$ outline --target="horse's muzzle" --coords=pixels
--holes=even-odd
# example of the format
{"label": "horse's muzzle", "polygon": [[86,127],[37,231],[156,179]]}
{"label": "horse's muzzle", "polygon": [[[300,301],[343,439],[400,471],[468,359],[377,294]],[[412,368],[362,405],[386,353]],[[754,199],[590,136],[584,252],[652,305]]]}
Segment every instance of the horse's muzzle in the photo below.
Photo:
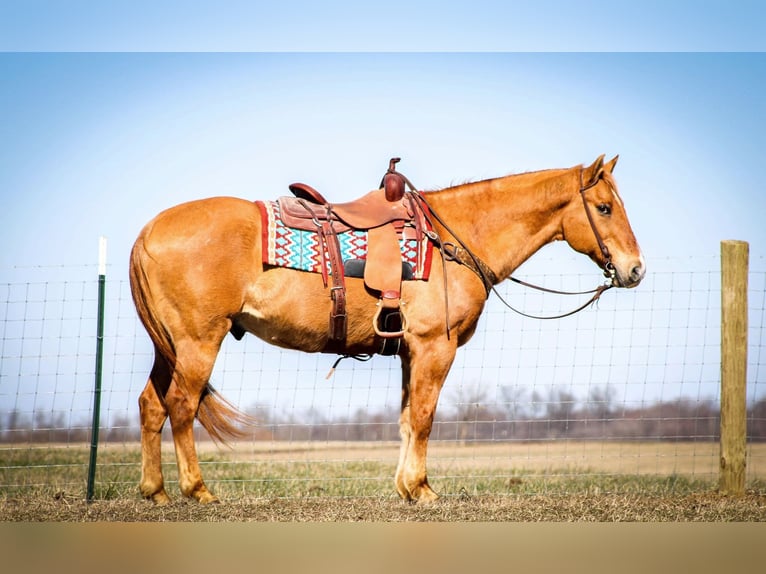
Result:
{"label": "horse's muzzle", "polygon": [[620,267],[616,267],[616,272],[613,278],[613,285],[617,287],[628,288],[634,288],[641,282],[645,275],[646,271],[646,266],[642,257],[628,266],[624,272]]}

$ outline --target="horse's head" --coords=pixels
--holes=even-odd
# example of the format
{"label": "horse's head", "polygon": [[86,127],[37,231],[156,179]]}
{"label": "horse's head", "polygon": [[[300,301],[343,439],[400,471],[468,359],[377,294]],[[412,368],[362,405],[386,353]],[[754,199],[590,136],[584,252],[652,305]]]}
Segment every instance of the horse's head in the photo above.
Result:
{"label": "horse's head", "polygon": [[572,248],[579,252],[586,254],[604,270],[606,275],[612,278],[613,285],[630,288],[638,285],[645,275],[645,262],[628,220],[624,204],[618,192],[612,173],[617,162],[618,156],[605,164],[603,155],[588,167],[578,168],[579,176],[579,196],[569,203],[565,211],[562,224],[564,238]]}

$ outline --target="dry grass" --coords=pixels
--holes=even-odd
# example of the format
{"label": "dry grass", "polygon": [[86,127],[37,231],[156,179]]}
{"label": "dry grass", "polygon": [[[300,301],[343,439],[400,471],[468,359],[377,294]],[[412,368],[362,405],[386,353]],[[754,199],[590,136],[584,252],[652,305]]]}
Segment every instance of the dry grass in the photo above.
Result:
{"label": "dry grass", "polygon": [[397,447],[394,443],[247,443],[222,451],[203,444],[199,452],[207,482],[225,502],[206,507],[179,497],[172,453],[165,457],[165,473],[173,504],[160,508],[140,499],[137,492],[139,454],[134,445],[101,447],[94,502],[84,502],[88,448],[41,445],[0,449],[0,521],[119,522],[498,522],[687,522],[766,521],[766,483],[763,479],[766,445],[750,445],[748,455],[748,493],[741,497],[724,497],[716,493],[718,446],[711,443],[580,443],[562,441],[536,444],[477,444],[433,443],[429,460],[431,484],[445,496],[434,505],[412,505],[397,499],[392,483]]}
{"label": "dry grass", "polygon": [[159,507],[138,499],[87,502],[62,495],[30,499],[10,497],[0,500],[0,515],[5,521],[106,522],[431,522],[761,522],[766,521],[766,496],[762,493],[751,493],[742,497],[728,498],[709,492],[677,496],[663,496],[632,494],[584,494],[544,496],[499,496],[487,495],[444,498],[433,504],[423,506],[410,504],[389,497],[373,498],[339,498],[267,499],[248,497],[222,504],[205,506],[186,500],[179,500],[167,506]]}

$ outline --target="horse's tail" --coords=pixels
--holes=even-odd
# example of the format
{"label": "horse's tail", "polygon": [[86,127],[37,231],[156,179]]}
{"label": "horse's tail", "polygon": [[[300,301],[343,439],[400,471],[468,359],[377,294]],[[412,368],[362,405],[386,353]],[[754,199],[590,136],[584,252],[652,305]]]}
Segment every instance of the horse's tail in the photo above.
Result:
{"label": "horse's tail", "polygon": [[209,382],[203,391],[197,414],[197,419],[215,442],[226,444],[228,439],[239,439],[251,436],[250,430],[256,423],[255,419],[249,415],[239,410],[220,395]]}
{"label": "horse's tail", "polygon": [[[177,359],[175,348],[170,335],[155,313],[155,307],[149,283],[144,266],[142,255],[146,254],[143,238],[139,237],[132,249],[130,258],[129,277],[132,297],[139,317],[155,347],[155,360],[159,359],[165,362],[169,372],[173,373]],[[158,395],[164,400],[164,393],[158,389]]]}
{"label": "horse's tail", "polygon": [[[138,315],[154,345],[156,355],[155,360],[161,360],[166,364],[168,371],[181,380],[183,376],[182,370],[176,370],[177,354],[170,334],[157,316],[150,287],[143,264],[142,254],[146,254],[142,239],[138,238],[131,252],[129,275],[131,292]],[[226,444],[227,439],[243,438],[249,435],[248,428],[255,424],[255,420],[229,403],[207,382],[200,399],[196,417],[214,441]],[[164,390],[156,389],[160,400],[164,402]]]}

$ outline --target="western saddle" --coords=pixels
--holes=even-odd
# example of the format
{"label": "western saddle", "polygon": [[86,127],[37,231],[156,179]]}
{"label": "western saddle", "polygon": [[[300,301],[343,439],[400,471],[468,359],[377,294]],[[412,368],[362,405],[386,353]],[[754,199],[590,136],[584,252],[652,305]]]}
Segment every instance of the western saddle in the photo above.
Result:
{"label": "western saddle", "polygon": [[[379,188],[353,201],[346,203],[330,203],[316,190],[307,184],[295,183],[289,186],[295,197],[283,197],[278,200],[283,223],[289,227],[317,232],[323,249],[323,282],[328,286],[327,262],[332,280],[331,292],[332,308],[330,316],[330,339],[341,348],[344,344],[347,326],[345,276],[362,276],[367,287],[378,292],[380,297],[373,321],[374,332],[385,341],[381,354],[394,354],[398,348],[398,340],[393,351],[386,351],[388,340],[401,338],[408,327],[406,317],[402,311],[400,297],[402,279],[411,278],[412,270],[408,263],[402,261],[399,238],[415,239],[420,243],[430,226],[421,206],[405,189],[406,178],[394,169],[400,158],[392,158]],[[365,261],[342,261],[337,234],[351,229],[367,231],[367,255]]]}

